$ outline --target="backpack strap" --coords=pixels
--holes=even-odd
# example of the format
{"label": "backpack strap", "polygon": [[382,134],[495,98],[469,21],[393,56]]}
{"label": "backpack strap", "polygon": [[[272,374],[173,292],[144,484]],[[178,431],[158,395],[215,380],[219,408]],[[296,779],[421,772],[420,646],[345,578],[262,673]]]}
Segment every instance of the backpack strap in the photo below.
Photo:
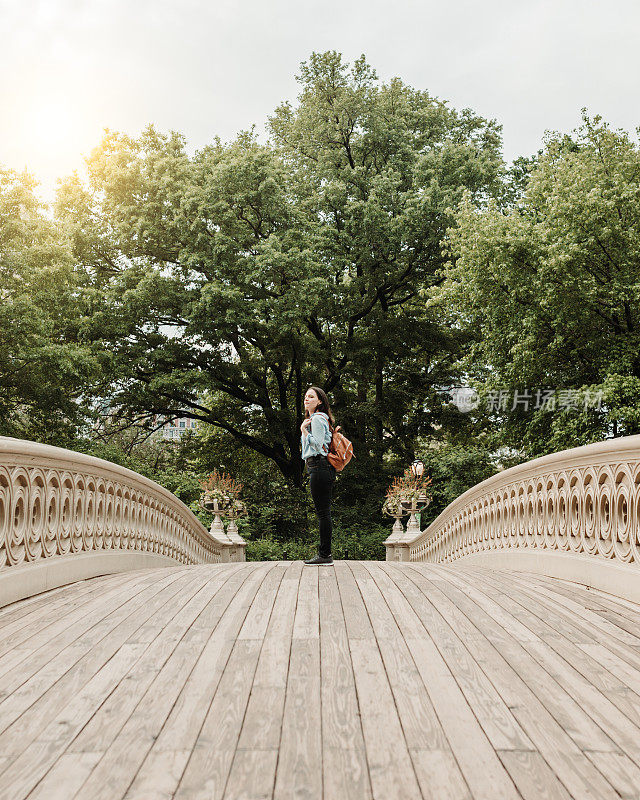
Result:
{"label": "backpack strap", "polygon": [[[327,423],[330,431],[331,437],[332,439],[333,437],[334,431],[338,429],[333,428],[329,419],[327,417]],[[330,451],[330,449],[331,439],[329,445],[323,445],[323,448],[326,447],[326,455],[328,455]]]}

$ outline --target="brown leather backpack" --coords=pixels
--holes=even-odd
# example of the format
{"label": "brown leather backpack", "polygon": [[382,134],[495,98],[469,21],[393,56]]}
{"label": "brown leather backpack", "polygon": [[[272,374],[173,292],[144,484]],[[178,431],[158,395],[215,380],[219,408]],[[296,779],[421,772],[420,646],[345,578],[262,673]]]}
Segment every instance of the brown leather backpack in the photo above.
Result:
{"label": "brown leather backpack", "polygon": [[329,425],[332,436],[327,457],[328,461],[337,471],[341,471],[349,462],[354,455],[352,443],[340,431],[340,425],[334,429]]}

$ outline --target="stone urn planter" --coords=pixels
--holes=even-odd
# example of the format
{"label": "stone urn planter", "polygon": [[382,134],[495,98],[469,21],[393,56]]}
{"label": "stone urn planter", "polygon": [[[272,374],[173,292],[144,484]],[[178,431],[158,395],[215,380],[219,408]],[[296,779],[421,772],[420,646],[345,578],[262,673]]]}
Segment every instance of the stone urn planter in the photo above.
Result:
{"label": "stone urn planter", "polygon": [[[389,488],[382,506],[383,513],[395,519],[391,534],[385,542],[387,553],[397,550],[396,557],[401,560],[406,560],[407,556],[408,542],[421,531],[416,515],[430,504],[431,498],[426,490],[432,480],[427,476],[417,475],[409,468],[403,476],[395,479]],[[402,517],[409,516],[406,532],[403,526]]]}
{"label": "stone urn planter", "polygon": [[[239,518],[247,514],[246,504],[238,496],[243,485],[229,476],[216,470],[201,484],[203,490],[199,502],[200,506],[214,515],[210,530],[211,534],[217,538],[226,539],[244,545],[244,540],[240,537],[236,521]],[[224,519],[228,520],[227,531],[225,532]]]}

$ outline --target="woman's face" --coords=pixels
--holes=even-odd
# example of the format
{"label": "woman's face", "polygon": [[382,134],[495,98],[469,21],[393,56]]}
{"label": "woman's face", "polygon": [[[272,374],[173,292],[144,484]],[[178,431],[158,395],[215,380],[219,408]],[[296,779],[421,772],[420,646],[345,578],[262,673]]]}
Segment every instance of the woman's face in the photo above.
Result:
{"label": "woman's face", "polygon": [[305,395],[304,402],[305,410],[311,415],[321,403],[315,390],[309,388]]}

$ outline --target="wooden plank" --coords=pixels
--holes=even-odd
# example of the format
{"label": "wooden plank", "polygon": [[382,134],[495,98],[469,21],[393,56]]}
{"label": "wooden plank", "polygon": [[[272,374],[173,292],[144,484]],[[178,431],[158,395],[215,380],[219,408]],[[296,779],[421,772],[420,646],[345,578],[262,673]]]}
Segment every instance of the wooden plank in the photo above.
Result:
{"label": "wooden plank", "polygon": [[475,800],[494,798],[517,798],[518,794],[510,777],[497,757],[494,749],[477,720],[458,685],[431,638],[407,641],[417,666],[429,691],[430,696],[446,735],[451,749]]}
{"label": "wooden plank", "polygon": [[[403,591],[410,594],[416,606],[421,607],[420,619],[454,678],[458,684],[494,749],[514,749],[523,750],[532,749],[532,744],[515,719],[506,704],[450,625],[446,618],[441,615],[429,599],[410,584],[404,584]],[[392,595],[394,590],[387,584],[385,595]]]}
{"label": "wooden plank", "polygon": [[[60,594],[66,592],[72,592],[79,586],[88,582],[84,580],[79,580],[68,584],[52,588],[36,594],[18,600],[0,607],[0,632],[8,620],[9,622],[25,614],[29,613],[32,609],[49,603],[55,601]],[[94,580],[104,581],[108,576],[99,576]]]}
{"label": "wooden plank", "polygon": [[349,640],[362,639],[375,639],[373,631],[363,600],[352,573],[345,562],[336,562],[334,568],[339,590],[347,634]]}
{"label": "wooden plank", "polygon": [[320,570],[319,577],[321,713],[323,784],[325,798],[359,798],[366,800],[372,796],[359,709],[345,623],[335,570]]}
{"label": "wooden plank", "polygon": [[622,753],[605,753],[597,751],[589,751],[586,755],[611,784],[624,800],[640,800],[640,768]]}
{"label": "wooden plank", "polygon": [[11,650],[0,658],[0,674],[4,691],[10,694],[66,647],[88,632],[105,617],[115,612],[137,594],[145,590],[153,579],[148,576],[135,578],[121,586],[111,587],[108,591],[99,594],[84,604],[27,639],[22,645]]}
{"label": "wooden plank", "polygon": [[30,800],[70,800],[81,786],[102,756],[102,753],[83,753],[81,754],[64,754],[56,761],[55,765],[37,785],[28,796]]}
{"label": "wooden plank", "polygon": [[498,754],[504,766],[511,776],[523,800],[571,800],[571,796],[544,760],[539,753],[530,751],[502,750]]}
{"label": "wooden plank", "polygon": [[[129,641],[118,649],[117,653],[69,703],[64,702],[61,712],[33,743],[26,748],[12,766],[10,776],[4,788],[6,798],[22,796],[26,787],[34,784],[53,764],[65,748],[92,717],[105,698],[117,687],[126,674],[130,673],[132,664],[139,662],[144,652],[149,650],[149,644]],[[161,592],[159,599],[165,602],[160,606],[156,601],[145,608],[145,614],[154,613],[158,619],[158,633],[174,615],[179,615],[181,607],[179,601],[172,600],[172,596]],[[194,593],[206,575],[201,570],[195,584],[187,584],[188,591],[183,587],[182,601],[188,606],[194,607],[194,600],[201,592]],[[135,630],[135,625],[141,621],[134,616],[131,627],[123,632],[125,640],[129,630]],[[229,573],[225,571],[215,577],[224,582]],[[39,704],[35,704],[34,713],[39,718]],[[169,584],[167,591],[176,588]],[[88,752],[103,752],[98,749]],[[212,588],[218,581],[212,581]]]}
{"label": "wooden plank", "polygon": [[[620,642],[619,635],[626,640],[628,633],[615,625],[611,625],[602,614],[608,610],[603,604],[602,600],[581,584],[575,583],[570,586],[554,580],[550,583],[539,576],[521,572],[510,572],[504,574],[510,585],[522,592],[524,596],[535,598],[537,602],[549,608],[566,620],[568,626],[587,635],[592,631],[596,622],[600,623],[603,635],[612,636]],[[497,579],[503,575],[502,571],[485,569],[482,574]],[[636,637],[632,637],[626,642],[633,645]]]}
{"label": "wooden plank", "polygon": [[301,574],[304,568],[301,561],[287,563],[287,570],[282,579],[261,651],[253,687],[276,687],[282,689],[284,698],[289,667],[290,647],[298,597]]}
{"label": "wooden plank", "polygon": [[[640,729],[625,715],[601,692],[586,680],[581,674],[544,642],[527,644],[526,649],[567,692],[571,692],[572,696],[614,743],[613,751],[619,749],[640,765]],[[599,749],[593,746],[587,749]]]}
{"label": "wooden plank", "polygon": [[320,612],[320,640],[323,686],[326,679],[327,687],[352,688],[353,696],[355,702],[355,685],[341,600],[335,570],[322,569],[319,576]]}
{"label": "wooden plank", "polygon": [[[509,587],[505,576],[488,575],[484,574],[481,578],[487,592],[491,586],[496,590],[491,596],[500,602],[506,608],[512,608],[519,618],[535,631],[543,641],[576,670],[636,725],[640,727],[640,697],[627,690],[634,686],[640,691],[640,670],[635,670],[624,661],[600,645],[592,645],[564,637],[568,626],[564,619],[560,619],[529,595],[523,596],[516,587]],[[591,647],[596,647],[594,655],[600,654],[600,660],[589,657],[588,652]],[[626,682],[616,676],[621,674],[626,678]],[[607,665],[613,668],[611,672],[605,666]]]}
{"label": "wooden plank", "polygon": [[557,607],[538,596],[535,587],[522,583],[518,578],[512,579],[512,574],[486,570],[479,576],[471,576],[468,580],[474,585],[481,586],[484,592],[504,608],[513,608],[513,612],[520,619],[544,641],[564,642],[578,654],[581,643],[593,642],[593,629],[582,623],[578,617],[568,618],[558,611]]}
{"label": "wooden plank", "polygon": [[[640,626],[636,620],[628,618],[634,613],[625,606],[601,599],[590,591],[580,592],[580,586],[575,583],[573,593],[564,588],[554,587],[536,579],[528,581],[525,576],[518,574],[513,581],[526,596],[533,597],[546,608],[552,608],[563,620],[566,626],[581,631],[582,637],[576,641],[580,644],[593,642],[593,628],[598,630],[601,641],[623,648],[636,657],[639,645]],[[569,601],[574,604],[572,608],[568,608]]]}
{"label": "wooden plank", "polygon": [[[13,627],[15,623],[23,622],[31,617],[35,618],[42,612],[46,613],[52,609],[63,609],[70,605],[77,606],[77,601],[91,597],[94,598],[130,583],[137,583],[142,580],[150,580],[152,573],[159,577],[151,568],[143,570],[127,571],[114,574],[98,576],[77,581],[73,583],[61,586],[51,591],[25,598],[5,607],[0,610],[0,638],[4,635],[8,627]],[[59,613],[51,615],[54,619],[58,619],[63,615]]]}
{"label": "wooden plank", "polygon": [[[278,749],[282,725],[297,595],[301,573],[301,562],[290,562],[280,584],[262,646],[238,743],[238,751],[253,751],[265,749]],[[272,775],[263,774],[261,779],[263,787],[274,787],[275,771]],[[229,785],[233,786],[231,779]]]}
{"label": "wooden plank", "polygon": [[579,648],[589,655],[591,659],[604,667],[608,672],[616,677],[623,684],[630,689],[640,699],[640,668],[634,668],[626,661],[617,654],[613,652],[603,645],[599,643],[582,644]]}
{"label": "wooden plank", "polygon": [[[619,636],[613,636],[608,632],[601,629],[598,632],[598,639],[601,644],[636,670],[640,669],[640,646],[627,642],[622,641]],[[581,638],[575,640],[579,647],[592,644],[594,640],[593,634],[594,626],[590,623],[582,620],[574,614],[568,615],[563,613],[562,618],[565,627],[578,627],[582,634]],[[528,592],[528,597],[533,597],[537,587],[541,587],[545,590],[545,594],[540,596],[541,601],[548,597],[547,606],[553,603],[554,587],[549,588],[545,582],[541,582],[536,579],[531,585],[524,584],[522,576],[518,574],[517,579],[519,587]],[[593,590],[589,590],[582,601],[589,610],[601,615],[600,600],[598,596],[592,598]],[[623,614],[625,613],[626,605],[616,604]],[[624,626],[620,625],[618,615],[613,623],[619,628]],[[609,623],[613,620],[609,617],[605,617]],[[612,600],[609,605],[614,605]],[[562,594],[566,594],[563,588]]]}
{"label": "wooden plank", "polygon": [[[423,624],[415,625],[417,618],[408,604],[406,598],[377,562],[364,562],[364,566],[374,581],[367,586],[361,585],[374,630],[378,634],[377,619],[385,619],[385,631],[390,632],[395,627],[395,637],[378,638],[378,643],[393,692],[412,761],[423,798],[470,798],[471,794],[456,761],[419,672],[416,667],[398,622],[400,615],[407,624],[404,628],[404,635],[420,639],[428,635]],[[381,607],[383,602],[387,608],[387,613],[391,614],[390,621]]]}
{"label": "wooden plank", "polygon": [[[194,622],[194,615],[178,603],[177,612],[168,620],[159,620],[155,638],[140,660],[134,664],[126,677],[101,706],[95,715],[72,743],[69,749],[73,752],[94,751],[105,751],[131,715],[140,699],[147,690],[180,639],[184,637],[186,627]],[[251,576],[251,570],[239,569],[222,587],[219,593],[214,595],[214,600],[221,612],[239,591],[238,586]],[[175,750],[184,749],[176,738]]]}
{"label": "wooden plank", "polygon": [[431,579],[433,565],[380,565],[389,572],[397,583],[409,580],[421,589],[424,584],[429,586],[429,598],[445,617],[451,619],[470,652],[492,682],[533,744],[572,796],[594,800],[613,800],[619,796],[580,751],[575,742],[549,711],[535,692],[524,682],[517,663],[513,663],[501,651],[505,641],[505,631],[496,634],[496,622],[473,602],[451,582],[441,579],[436,586]]}
{"label": "wooden plank", "polygon": [[[229,800],[271,800],[273,789],[273,784],[278,758],[278,749],[274,748],[254,750],[250,749],[238,750],[233,762],[226,789],[225,798]],[[144,797],[140,796],[139,800],[148,800],[149,795]]]}
{"label": "wooden plank", "polygon": [[[416,667],[402,633],[393,614],[394,604],[392,594],[401,592],[375,562],[365,565],[351,565],[364,599],[375,634],[383,634],[377,640],[397,709],[398,714],[409,750],[425,750],[430,749],[441,751],[448,749],[448,744],[443,730],[422,679]],[[363,581],[361,576],[365,570],[369,577],[369,581]],[[428,635],[423,627],[422,636]]]}
{"label": "wooden plank", "polygon": [[581,604],[585,608],[599,615],[619,628],[640,639],[640,605],[623,598],[616,598],[611,595],[578,583],[557,582],[552,579],[546,579],[538,580],[544,576],[534,576],[533,582],[549,591],[563,596]]}
{"label": "wooden plank", "polygon": [[[244,623],[248,619],[248,630],[253,626],[251,617],[263,618],[263,602],[271,603],[272,607],[283,572],[283,566],[272,564],[261,565],[256,576],[257,583],[250,583],[244,592],[233,599],[226,616],[229,622],[208,640],[208,647],[214,636],[218,647],[230,653],[224,663],[216,665],[216,679],[208,700],[203,703],[204,709],[193,706],[187,683],[179,696],[185,699],[177,714],[172,711],[153,750],[160,752],[175,741],[175,732],[179,734],[179,741],[190,745],[192,754],[178,784],[173,787],[176,797],[222,797],[229,773],[245,713],[262,643],[261,639],[236,639]],[[133,786],[142,781],[149,785],[154,773],[144,763]],[[184,728],[185,719],[199,715],[200,725],[190,732]],[[212,646],[206,654],[204,650],[197,668],[216,652]],[[260,599],[252,612],[252,605],[257,595]]]}
{"label": "wooden plank", "polygon": [[144,570],[136,570],[98,576],[79,580],[21,599],[0,608],[0,631],[2,631],[5,625],[44,607],[49,607],[53,604],[60,602],[64,603],[73,598],[91,592],[100,587],[102,591],[111,586],[127,580],[130,577],[137,577]]}
{"label": "wooden plank", "polygon": [[337,748],[323,744],[322,756],[323,760],[323,796],[328,800],[339,800],[343,798],[353,798],[359,800],[369,800],[372,796],[371,786],[367,762],[364,749],[344,748]]}
{"label": "wooden plank", "polygon": [[[58,712],[109,658],[111,653],[107,648],[105,653],[98,645],[100,640],[91,629],[89,635],[85,633],[58,653],[17,689],[0,705],[4,730],[0,736],[0,751],[16,754],[23,750],[28,743]],[[103,618],[101,631],[105,637],[116,635],[115,650],[127,637],[118,639],[116,630],[140,609],[153,602],[152,598],[164,589],[162,581],[158,586],[153,586],[140,593],[136,593],[128,602],[122,602],[114,613]],[[164,578],[171,585],[175,582],[185,581],[192,582],[193,578],[189,575]]]}
{"label": "wooden plank", "polygon": [[[156,636],[169,623],[189,597],[196,595],[203,583],[203,574],[195,572],[190,576],[194,580],[170,582],[166,578],[157,585],[157,593],[132,609],[132,613],[101,640],[99,648],[92,649],[76,666],[82,668],[69,671],[47,694],[47,705],[41,700],[19,719],[11,730],[23,749],[33,735],[33,730],[26,729],[25,724],[28,717],[33,717],[41,729],[50,718],[54,721],[40,734],[40,739],[58,741],[64,738],[69,741],[72,729],[77,733],[96,710],[118,685],[149,646],[149,642],[137,640],[137,631],[154,623]],[[215,576],[222,583],[227,580],[231,572],[226,570]],[[57,709],[58,717],[52,718]]]}
{"label": "wooden plank", "polygon": [[446,576],[447,583],[452,582],[468,594],[479,607],[486,611],[495,622],[496,631],[501,635],[503,630],[513,640],[517,642],[524,642],[539,641],[539,637],[519,621],[509,612],[477,590],[471,583],[469,579],[469,572],[460,571],[454,572],[448,572]]}
{"label": "wooden plank", "polygon": [[[157,740],[153,745],[152,752],[166,750],[188,750],[193,747],[229,658],[234,643],[233,634],[239,630],[265,571],[265,566],[245,565],[224,586],[207,609],[205,618],[202,614],[194,624],[201,620],[208,625],[208,636],[202,652],[193,670],[186,681]],[[141,771],[148,769],[144,764]]]}
{"label": "wooden plank", "polygon": [[[560,686],[578,702],[580,706],[611,740],[613,746],[602,749],[621,749],[634,760],[640,759],[640,730],[605,694],[592,684],[596,670],[583,665],[587,678],[572,665],[572,661],[584,659],[583,652],[570,642],[552,637],[549,644],[541,639],[536,642],[524,642],[523,647]],[[513,614],[525,624],[542,631],[548,625],[534,615],[530,609],[536,606],[535,600],[527,595],[526,599],[519,596],[517,592],[501,589],[508,592],[502,600],[502,593],[491,598],[497,603],[511,609]],[[476,585],[486,597],[491,597],[494,582],[506,583],[505,576],[491,579],[486,576],[467,578],[470,585]],[[553,611],[549,609],[547,619],[554,619]],[[556,651],[564,651],[564,658]],[[596,746],[594,741],[589,749]]]}
{"label": "wooden plank", "polygon": [[[206,608],[216,615],[217,604],[210,601],[214,595],[210,594],[204,602],[186,604],[180,617],[179,626],[168,648],[165,663],[154,669],[152,679],[148,682],[143,696],[138,688],[135,708],[115,737],[103,738],[102,746],[92,748],[105,750],[105,755],[76,796],[93,800],[110,800],[123,795],[134,779],[142,763],[160,734],[188,678],[204,649],[207,639],[204,635],[197,637],[185,637],[185,631]],[[238,685],[230,688],[237,693],[242,683],[243,670],[250,669],[251,653],[257,646],[254,641],[236,643],[237,652],[231,668],[237,670]],[[249,580],[256,576],[248,596],[240,595],[244,618],[264,574],[272,569],[272,565],[243,565],[243,572],[254,573]],[[173,751],[189,750],[179,746],[174,742]],[[74,748],[79,747],[79,742],[74,742]],[[247,656],[246,663],[242,660],[243,655]]]}
{"label": "wooden plank", "polygon": [[442,751],[432,750],[409,749],[413,761],[423,798],[423,800],[473,800],[470,790],[463,777],[457,762],[451,750],[447,749]]}
{"label": "wooden plank", "polygon": [[369,621],[378,644],[383,640],[395,642],[401,637],[396,621],[392,612],[384,598],[373,575],[373,571],[377,576],[384,575],[378,568],[376,562],[345,562],[350,569],[365,606]]}
{"label": "wooden plank", "polygon": [[15,648],[46,626],[59,621],[67,614],[82,605],[86,606],[88,600],[104,594],[105,590],[118,586],[123,586],[131,580],[131,576],[127,574],[119,574],[119,580],[109,584],[99,578],[90,579],[73,584],[69,587],[60,587],[57,592],[50,600],[44,599],[20,609],[21,613],[15,612],[10,618],[6,618],[0,626],[0,656]]}
{"label": "wooden plank", "polygon": [[[273,797],[277,800],[284,798],[311,797],[320,797],[322,790],[322,747],[320,721],[321,716],[320,701],[320,680],[319,644],[317,639],[297,639],[292,640],[291,663],[285,698],[280,745],[280,752]],[[296,671],[299,665],[302,671]]]}
{"label": "wooden plank", "polygon": [[[129,793],[133,796],[155,796],[158,791],[168,792],[172,798],[182,780],[180,795],[185,796],[202,796],[211,792],[217,797],[221,796],[231,767],[243,719],[246,719],[248,699],[262,643],[286,568],[286,564],[271,564],[256,590],[246,594],[244,602],[236,603],[233,624],[219,630],[217,638],[213,634],[183,689],[177,703],[140,769]],[[157,786],[156,765],[167,748],[177,743],[194,754],[185,763],[185,770],[170,783],[164,778],[162,786]],[[215,675],[218,679],[214,684],[210,678]],[[223,652],[226,656],[223,663],[220,656]]]}
{"label": "wooden plank", "polygon": [[301,574],[298,601],[293,627],[289,667],[282,723],[279,758],[273,794],[274,800],[279,800],[302,797],[322,797],[322,757],[320,691],[320,664],[318,570],[307,568]]}
{"label": "wooden plank", "polygon": [[[598,640],[607,650],[629,666],[635,670],[640,670],[640,648],[623,644],[615,641],[610,638],[602,637],[598,636]],[[593,644],[593,639],[585,644]],[[582,650],[582,643],[579,645]]]}
{"label": "wooden plank", "polygon": [[620,616],[621,620],[630,621],[635,625],[640,624],[640,604],[634,602],[625,598],[616,596],[585,584],[558,579],[532,573],[527,573],[530,577],[530,582],[538,584],[555,593],[560,593],[569,598],[579,602],[587,608],[593,611],[611,610]]}
{"label": "wooden plank", "polygon": [[[530,632],[530,637],[522,636],[517,640],[513,639],[509,642],[497,642],[496,647],[510,663],[517,665],[517,670],[535,694],[544,699],[545,704],[564,728],[568,731],[581,749],[596,749],[613,751],[617,749],[616,744],[585,711],[575,697],[546,670],[524,645],[543,644],[538,636]],[[508,612],[473,583],[469,574],[464,577],[450,577],[451,584],[457,586],[473,603],[476,609],[481,609],[494,621],[494,625],[501,625]],[[520,621],[516,623],[521,628],[527,629]]]}
{"label": "wooden plank", "polygon": [[240,630],[235,638],[239,641],[248,640],[257,640],[263,642],[280,585],[286,570],[285,564],[276,563],[264,578],[253,601]]}
{"label": "wooden plank", "polygon": [[[171,623],[166,617],[170,584],[142,586],[121,617],[102,614],[83,635],[84,656],[68,642],[71,679],[56,702],[53,683],[11,727],[17,749],[19,724],[24,724],[25,747],[6,757],[0,743],[3,798],[31,797],[147,800],[154,798],[242,800],[325,796],[328,800],[422,798],[478,800],[487,797],[611,799],[638,796],[640,746],[638,672],[632,660],[640,650],[623,638],[633,632],[619,623],[620,610],[592,602],[586,610],[604,623],[587,641],[589,621],[566,604],[578,599],[564,596],[556,612],[551,589],[526,584],[525,577],[430,565],[369,562],[312,570],[298,563],[222,565],[229,573],[215,591],[208,577],[186,598],[188,580],[175,587],[177,604]],[[37,730],[37,707],[42,701],[48,725]],[[31,622],[43,621],[44,604],[31,608]],[[58,593],[53,608],[66,607]]]}
{"label": "wooden plank", "polygon": [[398,797],[411,798],[420,796],[420,792],[389,685],[373,628],[360,590],[350,569],[345,562],[336,562],[335,570],[343,611],[357,695],[370,780],[373,796],[392,799]]}
{"label": "wooden plank", "polygon": [[187,750],[171,750],[153,751],[149,753],[145,762],[145,770],[139,774],[124,796],[125,800],[169,800],[173,798],[175,789],[191,756],[191,749]]}
{"label": "wooden plank", "polygon": [[293,639],[319,639],[319,620],[318,569],[307,569],[302,571],[299,583],[298,597],[293,630]]}
{"label": "wooden plank", "polygon": [[367,759],[373,796],[391,800],[395,798],[420,798],[420,791],[382,660],[375,639],[360,638],[349,640]]}
{"label": "wooden plank", "polygon": [[[590,609],[609,622],[614,625],[619,629],[623,630],[640,640],[640,623],[634,619],[630,619],[623,616],[621,610],[597,610],[591,607]],[[629,613],[627,609],[626,613]]]}
{"label": "wooden plank", "polygon": [[[184,769],[176,775],[171,787],[176,797],[205,798],[216,800],[222,797],[231,766],[259,652],[259,641],[246,639],[234,645],[204,723]],[[151,752],[155,737],[162,728],[162,717],[167,717],[171,709],[170,705],[160,702],[152,686],[154,695],[140,705],[111,746],[78,795],[78,800],[108,800],[122,796],[132,782],[133,793],[139,793],[142,786],[158,786],[159,776],[153,769],[153,760],[140,769],[141,765]],[[174,659],[174,670],[165,673],[162,687],[173,701],[170,679],[182,688],[184,681],[182,676],[183,664]],[[150,756],[154,760],[158,754],[167,752],[166,747],[157,750]],[[169,787],[168,776],[162,776],[161,781],[165,788]]]}
{"label": "wooden plank", "polygon": [[547,586],[536,580],[529,581],[525,576],[514,574],[512,579],[517,582],[525,594],[534,594],[539,601],[544,603],[556,613],[564,617],[570,622],[575,623],[578,619],[591,630],[596,629],[626,644],[634,646],[640,646],[640,638],[628,632],[621,629],[585,605],[576,601],[576,596],[571,597],[562,592],[549,589]]}

